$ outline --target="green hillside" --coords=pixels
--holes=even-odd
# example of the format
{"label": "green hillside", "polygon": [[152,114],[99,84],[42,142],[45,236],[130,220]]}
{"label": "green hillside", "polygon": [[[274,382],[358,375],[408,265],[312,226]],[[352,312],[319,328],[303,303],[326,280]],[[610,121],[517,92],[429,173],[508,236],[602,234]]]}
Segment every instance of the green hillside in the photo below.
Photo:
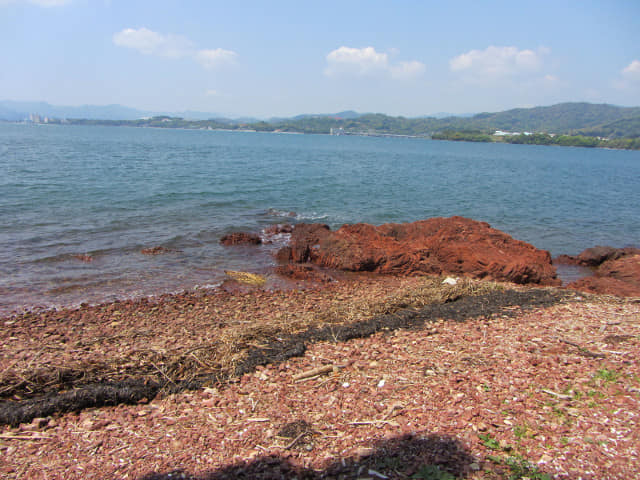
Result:
{"label": "green hillside", "polygon": [[[534,143],[552,145],[591,146],[617,148],[637,148],[640,143],[640,107],[621,107],[605,104],[575,103],[563,103],[547,107],[521,108],[495,113],[483,113],[468,117],[449,117],[443,118],[425,117],[417,118],[395,117],[382,114],[351,114],[345,117],[326,115],[307,115],[274,121],[244,122],[225,119],[197,120],[186,120],[182,118],[161,116],[148,119],[108,121],[104,120],[66,120],[65,123],[80,124],[120,125],[165,128],[252,130],[270,132],[274,131],[325,134],[332,132],[350,135],[401,135],[453,140],[476,141],[499,141],[511,143]],[[496,130],[511,132],[532,132],[535,136],[492,136]]]}

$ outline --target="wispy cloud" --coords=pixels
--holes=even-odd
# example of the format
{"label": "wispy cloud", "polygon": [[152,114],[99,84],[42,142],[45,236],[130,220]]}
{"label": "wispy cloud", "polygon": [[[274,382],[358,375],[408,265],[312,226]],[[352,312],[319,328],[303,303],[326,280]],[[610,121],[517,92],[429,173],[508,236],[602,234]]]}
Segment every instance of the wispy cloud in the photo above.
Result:
{"label": "wispy cloud", "polygon": [[619,90],[631,90],[640,89],[640,60],[634,59],[625,67],[621,70],[618,78],[613,81],[613,86]]}
{"label": "wispy cloud", "polygon": [[450,70],[468,79],[480,82],[507,79],[519,76],[537,74],[542,69],[544,56],[549,53],[549,49],[542,47],[536,50],[526,49],[522,50],[512,46],[490,46],[483,50],[472,50],[452,58],[449,62]]}
{"label": "wispy cloud", "polygon": [[212,69],[225,64],[230,64],[235,62],[237,55],[235,52],[220,48],[215,49],[208,49],[200,50],[195,53],[195,59],[203,66],[208,69]]}
{"label": "wispy cloud", "polygon": [[372,76],[376,75],[385,76],[389,76],[396,79],[405,79],[414,78],[423,74],[426,69],[424,65],[420,62],[415,60],[411,61],[391,63],[387,53],[377,52],[374,47],[354,48],[352,47],[342,46],[330,52],[326,57],[327,65],[324,71],[325,75],[330,77],[347,76]]}
{"label": "wispy cloud", "polygon": [[0,0],[0,6],[5,6],[10,4],[19,3],[26,3],[35,5],[43,7],[54,7],[63,6],[71,3],[73,0]]}
{"label": "wispy cloud", "polygon": [[172,58],[183,58],[188,57],[192,58],[204,67],[208,69],[216,68],[226,64],[234,63],[237,55],[234,51],[221,49],[197,49],[192,41],[185,36],[172,34],[162,34],[142,27],[137,29],[127,28],[113,35],[113,41],[115,45],[136,50],[143,54]]}

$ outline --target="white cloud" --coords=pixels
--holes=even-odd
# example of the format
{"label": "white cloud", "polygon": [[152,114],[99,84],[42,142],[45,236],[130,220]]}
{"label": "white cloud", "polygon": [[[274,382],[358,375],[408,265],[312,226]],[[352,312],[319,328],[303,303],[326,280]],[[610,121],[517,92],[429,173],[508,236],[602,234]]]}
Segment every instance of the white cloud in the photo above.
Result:
{"label": "white cloud", "polygon": [[162,34],[142,27],[137,29],[127,28],[113,35],[113,41],[115,45],[136,50],[143,54],[174,58],[181,58],[188,57],[192,58],[206,68],[211,69],[234,62],[237,55],[234,51],[221,49],[201,49],[197,50],[192,42],[184,36],[171,34]]}
{"label": "white cloud", "polygon": [[452,58],[449,63],[451,70],[469,77],[479,79],[496,79],[513,77],[519,75],[536,73],[541,69],[543,62],[543,56],[549,53],[549,49],[542,47],[536,51],[530,50],[520,50],[515,47],[506,47],[490,46],[484,50],[472,50]]}
{"label": "white cloud", "polygon": [[326,58],[328,65],[324,72],[330,76],[345,74],[366,75],[373,72],[388,69],[388,55],[384,53],[377,53],[373,47],[367,47],[359,49],[342,46],[341,47],[329,53]]}
{"label": "white cloud", "polygon": [[[387,75],[397,79],[404,79],[416,77],[424,73],[426,67],[421,62],[415,61],[390,63],[388,53],[377,52],[373,47],[355,48],[342,46],[337,49],[332,51],[326,56],[327,66],[324,71],[325,75],[332,77],[343,76],[356,76]],[[394,48],[393,53],[398,53]]]}
{"label": "white cloud", "polygon": [[143,27],[138,29],[127,28],[113,35],[113,41],[116,45],[137,50],[144,54],[178,58],[189,55],[193,50],[193,44],[185,37],[171,34],[165,35],[152,31]]}
{"label": "white cloud", "polygon": [[206,49],[200,50],[195,53],[195,59],[203,66],[208,69],[212,69],[224,64],[234,63],[237,56],[235,52],[229,50],[225,50],[221,48],[215,49]]}
{"label": "white cloud", "polygon": [[623,76],[631,80],[640,80],[640,60],[633,60],[629,65],[622,70]]}

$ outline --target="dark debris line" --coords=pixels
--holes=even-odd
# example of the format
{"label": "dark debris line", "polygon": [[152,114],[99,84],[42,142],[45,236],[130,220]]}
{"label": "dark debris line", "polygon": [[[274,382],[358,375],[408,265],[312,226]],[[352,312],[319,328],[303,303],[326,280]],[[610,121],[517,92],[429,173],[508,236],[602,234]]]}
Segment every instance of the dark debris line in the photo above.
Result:
{"label": "dark debris line", "polygon": [[[266,347],[250,349],[245,361],[236,367],[233,378],[251,372],[258,366],[281,363],[293,357],[301,356],[305,353],[307,345],[322,341],[339,342],[368,337],[380,331],[391,331],[403,328],[421,328],[425,323],[442,319],[448,321],[463,321],[478,317],[489,317],[496,314],[515,318],[522,310],[547,307],[576,298],[571,292],[548,289],[530,289],[526,290],[502,290],[476,296],[465,296],[443,304],[429,305],[418,310],[406,309],[390,314],[376,316],[367,320],[348,325],[326,326],[311,329],[278,341],[271,341]],[[134,378],[120,382],[109,382],[81,386],[71,391],[54,393],[25,400],[0,402],[0,425],[17,425],[30,422],[35,418],[85,409],[122,404],[136,404],[150,401],[162,390],[172,393],[201,388],[204,384],[219,383],[232,379],[220,373],[171,384],[162,377],[156,382]]]}

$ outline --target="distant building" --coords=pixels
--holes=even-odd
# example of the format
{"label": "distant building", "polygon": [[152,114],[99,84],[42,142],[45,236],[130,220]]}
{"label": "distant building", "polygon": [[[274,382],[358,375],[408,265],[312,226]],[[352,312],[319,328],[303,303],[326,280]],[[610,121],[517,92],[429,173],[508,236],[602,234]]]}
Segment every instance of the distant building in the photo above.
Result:
{"label": "distant building", "polygon": [[[497,136],[514,136],[521,135],[521,132],[511,132],[499,130],[496,130],[494,134],[492,135]],[[530,132],[524,132],[524,135],[532,135],[532,133]]]}

